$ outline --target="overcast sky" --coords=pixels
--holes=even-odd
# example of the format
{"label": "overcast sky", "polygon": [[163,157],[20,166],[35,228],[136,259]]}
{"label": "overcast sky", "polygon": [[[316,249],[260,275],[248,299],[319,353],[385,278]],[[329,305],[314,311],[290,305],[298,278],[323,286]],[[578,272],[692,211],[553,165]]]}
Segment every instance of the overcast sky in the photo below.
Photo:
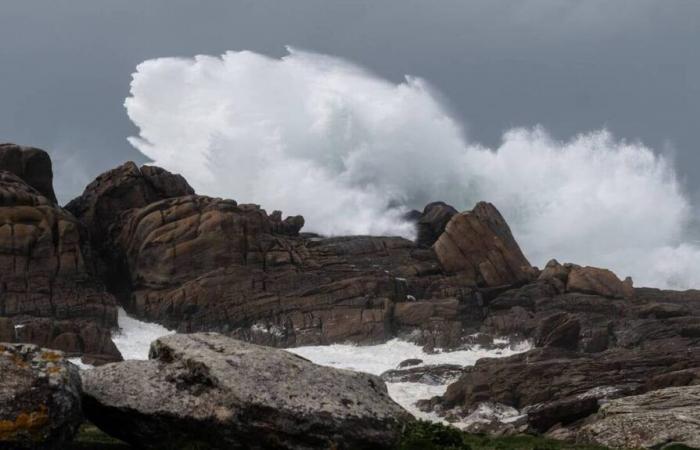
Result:
{"label": "overcast sky", "polygon": [[326,0],[206,0],[137,0],[10,0],[0,3],[0,140],[41,147],[50,151],[55,162],[57,194],[64,202],[77,195],[95,175],[128,159],[141,163],[147,160],[128,144],[125,137],[136,134],[123,109],[134,67],[143,60],[163,56],[188,56],[246,49],[274,56],[284,55],[285,44],[342,57],[362,65],[384,77],[398,81],[406,74],[423,77],[439,90],[471,138],[489,145],[498,144],[502,132],[510,127],[543,124],[555,137],[565,138],[583,131],[606,127],[617,136],[641,141],[661,152],[674,152],[676,164],[689,192],[697,199],[699,190],[700,147],[697,136],[700,125],[700,1],[500,1]]}

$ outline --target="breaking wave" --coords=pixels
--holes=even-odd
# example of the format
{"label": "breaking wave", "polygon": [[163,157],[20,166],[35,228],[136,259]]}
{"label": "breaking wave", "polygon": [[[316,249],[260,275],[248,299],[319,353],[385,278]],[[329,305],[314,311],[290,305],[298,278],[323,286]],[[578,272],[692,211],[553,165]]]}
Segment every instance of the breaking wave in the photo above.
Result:
{"label": "breaking wave", "polygon": [[419,209],[432,200],[445,200],[459,209],[469,209],[478,199],[494,202],[509,222],[518,241],[533,264],[542,266],[549,258],[613,268],[620,276],[632,275],[637,285],[683,288],[700,285],[700,274],[693,269],[700,264],[700,248],[684,238],[694,211],[668,159],[640,143],[621,139],[604,130],[583,133],[564,141],[555,140],[542,128],[508,130],[497,148],[487,148],[469,139],[427,82],[410,76],[400,83],[392,83],[342,59],[289,48],[287,56],[274,58],[247,51],[228,52],[220,57],[162,58],[142,62],[135,71],[125,109],[140,133],[129,141],[157,164],[183,174],[199,192],[249,202],[305,216],[308,230],[326,234],[392,234],[410,237],[414,229],[401,218],[408,209]]}

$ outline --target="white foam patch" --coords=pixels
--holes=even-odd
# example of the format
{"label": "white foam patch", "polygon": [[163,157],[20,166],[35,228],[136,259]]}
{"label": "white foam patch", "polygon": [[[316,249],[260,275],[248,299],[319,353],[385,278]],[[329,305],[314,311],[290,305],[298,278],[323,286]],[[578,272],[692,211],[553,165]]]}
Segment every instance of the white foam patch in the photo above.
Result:
{"label": "white foam patch", "polygon": [[[291,348],[287,350],[321,365],[370,373],[376,375],[380,375],[387,370],[396,369],[399,363],[407,359],[421,359],[423,363],[414,367],[439,364],[455,364],[465,366],[473,366],[478,359],[486,357],[505,357],[531,349],[530,343],[524,342],[500,349],[487,350],[479,347],[468,350],[434,353],[425,353],[419,345],[397,339],[393,339],[383,344],[370,346],[361,346],[340,344]],[[430,385],[421,383],[403,382],[394,383],[388,382],[387,387],[391,398],[415,416],[426,420],[443,421],[436,414],[422,412],[414,405],[418,400],[425,399],[444,394],[448,384],[440,385]]]}
{"label": "white foam patch", "polygon": [[328,234],[389,234],[411,236],[414,229],[402,220],[402,212],[436,200],[444,200],[465,211],[481,200],[491,201],[501,210],[531,262],[541,266],[550,258],[611,268],[621,276],[632,275],[638,285],[682,288],[700,285],[700,272],[690,269],[700,265],[700,247],[686,238],[686,226],[695,214],[668,160],[640,143],[617,139],[604,130],[583,133],[563,142],[552,139],[542,128],[516,129],[505,132],[500,146],[489,149],[468,140],[426,81],[408,76],[401,84],[384,80],[357,66],[337,58],[291,49],[288,55],[278,59],[246,51],[224,53],[221,57],[161,58],[139,63],[131,84],[131,95],[125,103],[129,116],[140,132],[129,141],[157,164],[184,175],[200,193],[232,198],[306,216],[307,230]]}
{"label": "white foam patch", "polygon": [[120,308],[118,314],[119,331],[113,334],[112,339],[125,360],[143,360],[148,359],[150,344],[158,338],[175,332],[168,329],[158,324],[144,322],[129,316],[123,308]]}
{"label": "white foam patch", "polygon": [[79,357],[75,357],[71,358],[68,358],[68,361],[72,363],[82,370],[86,370],[94,368],[94,366],[90,364],[83,363],[81,358]]}

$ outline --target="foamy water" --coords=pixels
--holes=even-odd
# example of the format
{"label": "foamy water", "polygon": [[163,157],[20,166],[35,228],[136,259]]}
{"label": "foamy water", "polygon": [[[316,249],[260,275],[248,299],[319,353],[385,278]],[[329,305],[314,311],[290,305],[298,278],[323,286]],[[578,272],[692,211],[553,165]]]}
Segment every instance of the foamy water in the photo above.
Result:
{"label": "foamy water", "polygon": [[[313,346],[292,348],[286,350],[304,357],[318,364],[338,368],[364,372],[379,375],[388,370],[397,368],[398,364],[407,359],[421,359],[423,363],[412,367],[440,364],[455,364],[465,366],[473,366],[478,359],[486,357],[505,357],[528,350],[531,346],[525,342],[500,349],[489,350],[477,347],[470,350],[463,350],[431,354],[425,353],[421,347],[415,344],[397,339],[393,339],[383,344],[370,346],[342,345]],[[420,411],[415,407],[415,403],[420,400],[443,394],[452,380],[445,384],[435,385],[407,382],[387,383],[388,392],[394,400],[415,416],[427,420],[442,421],[437,415]]]}
{"label": "foamy water", "polygon": [[158,338],[167,335],[176,333],[173,331],[169,330],[161,325],[154,323],[149,323],[138,320],[128,315],[124,309],[120,308],[118,314],[118,319],[120,331],[112,335],[112,339],[125,360],[136,359],[148,359],[148,355],[151,343]]}

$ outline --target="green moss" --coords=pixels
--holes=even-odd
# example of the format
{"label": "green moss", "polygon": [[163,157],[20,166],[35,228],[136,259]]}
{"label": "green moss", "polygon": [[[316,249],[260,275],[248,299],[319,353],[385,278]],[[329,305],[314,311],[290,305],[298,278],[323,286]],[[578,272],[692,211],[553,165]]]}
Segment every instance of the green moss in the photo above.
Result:
{"label": "green moss", "polygon": [[106,434],[94,425],[86,421],[81,427],[74,441],[69,448],[69,450],[123,450],[132,449],[132,447]]}
{"label": "green moss", "polygon": [[503,437],[492,437],[463,433],[455,428],[439,424],[421,421],[417,421],[407,426],[403,433],[402,438],[397,450],[605,450],[605,447],[586,445],[578,445],[527,435],[523,435]]}

